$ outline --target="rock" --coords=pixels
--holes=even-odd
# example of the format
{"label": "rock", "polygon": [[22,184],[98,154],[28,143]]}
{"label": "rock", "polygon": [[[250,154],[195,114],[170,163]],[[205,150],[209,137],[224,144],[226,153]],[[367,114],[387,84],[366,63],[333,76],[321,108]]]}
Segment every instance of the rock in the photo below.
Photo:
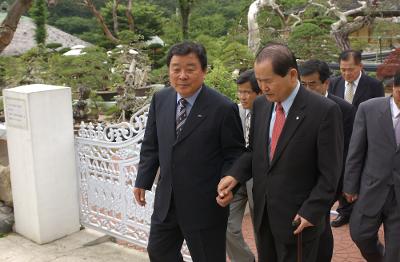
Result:
{"label": "rock", "polygon": [[0,233],[8,233],[12,231],[14,222],[14,215],[12,212],[8,214],[3,214],[0,210]]}
{"label": "rock", "polygon": [[11,188],[10,174],[10,170],[9,166],[4,166],[0,165],[0,201],[3,201],[6,205],[11,206],[13,206],[13,202]]}
{"label": "rock", "polygon": [[7,206],[2,206],[4,207],[0,207],[0,213],[7,214],[9,214],[13,212],[13,209],[11,207]]}

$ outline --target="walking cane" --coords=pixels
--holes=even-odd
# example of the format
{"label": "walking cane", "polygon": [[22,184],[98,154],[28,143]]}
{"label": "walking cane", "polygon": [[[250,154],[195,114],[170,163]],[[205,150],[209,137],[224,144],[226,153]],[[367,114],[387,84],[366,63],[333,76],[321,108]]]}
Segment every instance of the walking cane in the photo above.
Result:
{"label": "walking cane", "polygon": [[[302,262],[302,232],[301,232],[297,234],[297,262]],[[296,228],[301,224],[300,219],[293,221],[292,224],[293,227]]]}

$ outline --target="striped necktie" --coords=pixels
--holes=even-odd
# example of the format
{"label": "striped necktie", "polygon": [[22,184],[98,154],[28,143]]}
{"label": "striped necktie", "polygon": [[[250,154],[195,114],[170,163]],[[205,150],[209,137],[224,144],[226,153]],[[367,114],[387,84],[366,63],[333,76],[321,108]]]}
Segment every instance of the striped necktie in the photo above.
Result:
{"label": "striped necktie", "polygon": [[346,85],[345,96],[345,100],[351,104],[352,104],[353,99],[354,95],[354,86],[355,86],[354,82],[350,83],[351,82],[347,82]]}
{"label": "striped necktie", "polygon": [[249,111],[247,111],[245,119],[245,137],[246,147],[248,147],[249,143],[249,136],[251,120],[251,112]]}
{"label": "striped necktie", "polygon": [[187,118],[186,106],[188,102],[183,98],[182,98],[178,100],[178,105],[176,117],[176,137],[178,137],[182,131],[183,130],[183,126]]}

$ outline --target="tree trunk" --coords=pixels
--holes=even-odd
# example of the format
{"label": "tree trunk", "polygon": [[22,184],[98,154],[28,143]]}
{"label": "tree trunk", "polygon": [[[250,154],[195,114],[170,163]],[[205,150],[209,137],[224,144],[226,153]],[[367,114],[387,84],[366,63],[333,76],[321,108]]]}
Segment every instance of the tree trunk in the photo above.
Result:
{"label": "tree trunk", "polygon": [[0,26],[0,53],[10,44],[12,40],[18,24],[21,16],[27,11],[28,11],[31,6],[31,4],[33,0],[16,0],[10,8],[5,19],[3,21]]}
{"label": "tree trunk", "polygon": [[354,21],[349,23],[349,22],[345,24],[336,30],[331,30],[331,34],[335,40],[338,47],[343,51],[351,48],[349,37],[350,34],[359,30],[363,27],[368,25],[372,23],[374,19],[375,18],[368,16],[364,16],[366,17],[357,17]]}
{"label": "tree trunk", "polygon": [[191,10],[192,5],[194,1],[195,0],[179,0],[179,6],[181,15],[182,27],[182,35],[184,40],[190,39],[189,38],[189,18]]}
{"label": "tree trunk", "polygon": [[132,15],[132,0],[128,0],[128,6],[127,4],[126,14],[128,21],[129,30],[133,31],[134,33],[134,19]]}
{"label": "tree trunk", "polygon": [[259,1],[255,1],[250,5],[248,13],[248,47],[250,51],[254,54],[258,51],[260,44],[261,41],[260,36],[259,26],[257,22],[257,16],[259,12],[260,8],[259,5]]}
{"label": "tree trunk", "polygon": [[337,31],[335,32],[333,32],[332,35],[336,43],[336,44],[342,51],[350,49],[350,46],[349,35],[343,32]]}
{"label": "tree trunk", "polygon": [[113,26],[114,34],[118,35],[119,31],[118,20],[118,13],[117,15],[118,10],[119,0],[113,0],[112,13],[113,22]]}
{"label": "tree trunk", "polygon": [[84,0],[85,5],[89,8],[92,13],[93,13],[100,24],[105,35],[107,39],[114,43],[118,43],[120,41],[116,38],[115,38],[105,23],[104,19],[100,13],[101,12],[98,12],[92,1],[93,0]]}

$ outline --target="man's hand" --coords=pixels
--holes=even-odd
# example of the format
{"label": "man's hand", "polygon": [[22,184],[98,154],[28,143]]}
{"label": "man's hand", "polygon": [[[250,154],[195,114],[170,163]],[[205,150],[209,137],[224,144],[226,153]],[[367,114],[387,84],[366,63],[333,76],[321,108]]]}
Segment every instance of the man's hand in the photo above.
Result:
{"label": "man's hand", "polygon": [[220,197],[220,195],[217,196],[216,199],[217,202],[220,206],[225,207],[228,205],[229,205],[233,198],[233,194],[232,191],[229,191],[228,195],[224,196],[225,197]]}
{"label": "man's hand", "polygon": [[233,197],[232,189],[238,184],[238,182],[234,177],[230,176],[227,176],[222,178],[217,187],[218,195],[216,199],[218,204],[224,207],[226,206],[232,201]]}
{"label": "man's hand", "polygon": [[140,206],[144,206],[146,205],[145,196],[145,189],[137,188],[135,187],[133,190],[134,196],[136,200],[136,201]]}
{"label": "man's hand", "polygon": [[355,202],[358,198],[358,194],[343,193],[344,197],[346,198],[347,202],[351,203]]}
{"label": "man's hand", "polygon": [[299,225],[298,226],[294,232],[295,235],[300,233],[305,229],[303,228],[314,226],[314,225],[309,222],[309,221],[302,217],[298,214],[297,213],[293,221],[300,221]]}

